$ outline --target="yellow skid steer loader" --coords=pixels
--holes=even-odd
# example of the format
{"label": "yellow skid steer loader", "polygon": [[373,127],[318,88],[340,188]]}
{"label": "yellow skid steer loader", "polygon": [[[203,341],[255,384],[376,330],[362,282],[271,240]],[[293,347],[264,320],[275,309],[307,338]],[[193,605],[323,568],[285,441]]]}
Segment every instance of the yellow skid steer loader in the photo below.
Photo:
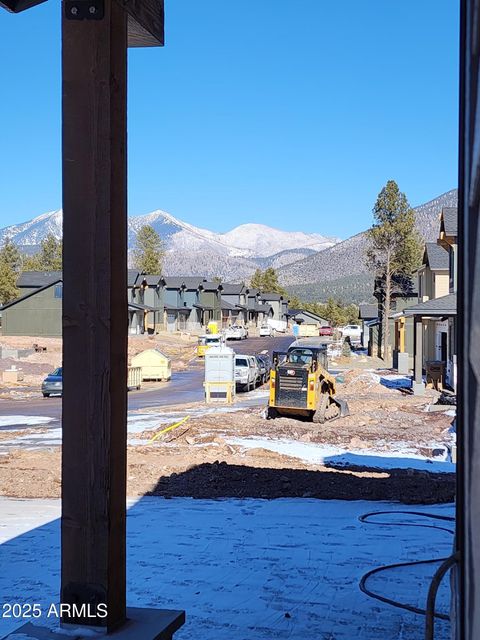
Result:
{"label": "yellow skid steer loader", "polygon": [[287,416],[301,416],[309,418],[317,424],[343,416],[349,415],[349,410],[346,402],[336,398],[336,380],[328,371],[326,344],[316,339],[299,339],[291,345],[287,352],[274,352],[270,381],[270,388],[269,405],[267,411],[267,419],[273,419],[280,415]]}

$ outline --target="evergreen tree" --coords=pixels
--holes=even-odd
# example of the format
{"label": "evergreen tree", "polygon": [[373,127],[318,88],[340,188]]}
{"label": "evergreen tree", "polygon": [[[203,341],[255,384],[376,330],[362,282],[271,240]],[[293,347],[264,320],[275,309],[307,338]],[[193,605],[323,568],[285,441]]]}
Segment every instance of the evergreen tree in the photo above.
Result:
{"label": "evergreen tree", "polygon": [[259,289],[263,293],[277,293],[286,296],[288,295],[285,289],[279,284],[278,275],[275,269],[270,267],[264,271],[257,269],[252,277],[250,281],[250,287]]}
{"label": "evergreen tree", "polygon": [[375,273],[377,285],[377,295],[380,301],[381,307],[383,342],[382,356],[384,360],[390,360],[389,345],[390,334],[389,325],[393,285],[396,283],[403,290],[413,287],[411,277],[415,269],[420,265],[423,246],[422,240],[415,227],[415,215],[404,193],[400,191],[395,181],[389,180],[378,196],[373,212],[374,222],[367,235],[369,244],[366,256],[368,265]]}
{"label": "evergreen tree", "polygon": [[18,290],[16,286],[16,282],[21,266],[21,256],[15,244],[7,237],[0,251],[0,306],[18,297]]}
{"label": "evergreen tree", "polygon": [[32,256],[25,257],[23,261],[23,271],[62,271],[62,252],[63,248],[62,241],[57,239],[54,235],[50,233],[42,241],[40,251]]}
{"label": "evergreen tree", "polygon": [[258,268],[255,272],[250,281],[250,287],[253,288],[260,289],[258,290],[263,291],[264,283],[263,272]]}
{"label": "evergreen tree", "polygon": [[163,260],[165,252],[163,244],[159,235],[151,225],[144,225],[139,230],[137,234],[135,246],[133,253],[133,263],[134,267],[143,273],[153,275],[160,275],[162,271]]}

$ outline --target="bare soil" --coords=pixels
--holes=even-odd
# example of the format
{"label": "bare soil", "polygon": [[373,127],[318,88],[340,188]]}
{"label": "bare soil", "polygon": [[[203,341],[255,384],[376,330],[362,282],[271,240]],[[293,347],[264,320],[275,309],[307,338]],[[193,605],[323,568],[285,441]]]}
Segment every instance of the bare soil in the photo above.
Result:
{"label": "bare soil", "polygon": [[[46,348],[46,351],[36,352],[24,358],[17,359],[9,358],[0,358],[0,398],[13,398],[37,397],[41,395],[40,389],[43,379],[56,368],[60,366],[62,361],[62,338],[50,338],[19,336],[0,336],[0,346],[17,349],[31,349],[35,343]],[[153,336],[129,336],[128,353],[129,363],[133,356],[146,349],[153,348],[158,348],[172,360],[172,371],[180,371],[186,369],[195,355],[196,338],[187,334],[177,335],[170,335],[166,333]],[[16,383],[4,383],[1,378],[1,372],[12,367],[13,365],[23,373],[23,380]]]}
{"label": "bare soil", "polygon": [[[397,469],[387,471],[366,467],[348,468],[306,463],[300,459],[276,453],[260,447],[248,449],[230,442],[233,438],[258,437],[335,445],[346,449],[388,451],[406,447],[428,456],[434,456],[436,449],[449,439],[448,432],[452,418],[442,413],[427,413],[424,408],[438,396],[435,391],[422,398],[381,386],[369,372],[356,371],[345,375],[345,383],[339,385],[338,394],[349,402],[351,415],[323,425],[287,418],[266,421],[259,407],[227,413],[220,410],[213,414],[194,417],[168,433],[159,434],[167,425],[159,423],[158,428],[133,436],[140,443],[128,447],[128,495],[190,496],[198,498],[253,497],[268,498],[291,497],[310,497],[326,499],[367,500],[384,500],[414,503],[450,502],[454,499],[455,479],[453,474],[439,474]],[[0,456],[0,494],[21,498],[38,497],[58,497],[60,493],[60,448],[38,450],[14,450],[9,455]],[[201,403],[167,408],[186,416]]]}

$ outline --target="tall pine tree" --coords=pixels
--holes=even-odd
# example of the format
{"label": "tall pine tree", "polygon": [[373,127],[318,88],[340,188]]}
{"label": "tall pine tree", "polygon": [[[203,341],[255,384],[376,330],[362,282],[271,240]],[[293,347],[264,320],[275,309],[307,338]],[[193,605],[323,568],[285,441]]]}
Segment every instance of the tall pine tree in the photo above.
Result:
{"label": "tall pine tree", "polygon": [[16,282],[21,266],[21,256],[15,244],[7,237],[0,251],[0,306],[18,297],[18,290],[16,286]]}
{"label": "tall pine tree", "polygon": [[400,192],[399,188],[395,181],[389,180],[379,194],[373,210],[374,220],[372,228],[367,232],[368,246],[366,257],[368,266],[374,271],[377,287],[377,295],[381,305],[382,329],[383,338],[382,345],[382,356],[384,360],[390,361],[390,352],[389,348],[390,334],[389,316],[391,311],[392,295],[394,285],[405,291],[412,288],[412,275],[415,269],[420,265],[423,246],[422,240],[415,226],[415,215],[404,193]]}
{"label": "tall pine tree", "polygon": [[164,253],[164,249],[162,241],[159,235],[151,225],[144,225],[139,230],[137,234],[135,246],[133,253],[133,266],[141,272],[146,274],[155,275],[160,275],[162,271]]}

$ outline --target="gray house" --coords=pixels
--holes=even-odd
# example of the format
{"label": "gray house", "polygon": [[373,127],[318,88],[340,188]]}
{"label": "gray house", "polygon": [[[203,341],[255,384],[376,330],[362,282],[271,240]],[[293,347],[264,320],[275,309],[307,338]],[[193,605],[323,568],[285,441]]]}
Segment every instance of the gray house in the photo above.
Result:
{"label": "gray house", "polygon": [[273,293],[262,293],[260,297],[262,305],[270,305],[273,310],[273,320],[287,322],[288,320],[288,301],[281,294]]}
{"label": "gray house", "polygon": [[141,304],[144,306],[144,323],[145,331],[151,334],[156,333],[164,328],[164,281],[161,275],[151,275],[139,274],[135,284],[139,285],[138,290],[138,298],[142,300]]}
{"label": "gray house", "polygon": [[63,283],[60,275],[54,278],[48,283],[41,286],[30,287],[25,285],[21,288],[28,290],[21,297],[6,304],[1,308],[2,314],[2,335],[8,335],[58,337],[62,335],[62,309]]}
{"label": "gray house", "polygon": [[243,284],[235,284],[223,283],[223,289],[221,293],[222,321],[222,326],[228,326],[234,324],[238,324],[247,325],[248,315],[247,298],[249,289]]}
{"label": "gray house", "polygon": [[287,313],[289,321],[298,324],[303,324],[314,325],[318,327],[329,326],[328,320],[314,313],[307,310],[297,309],[290,309]]}

